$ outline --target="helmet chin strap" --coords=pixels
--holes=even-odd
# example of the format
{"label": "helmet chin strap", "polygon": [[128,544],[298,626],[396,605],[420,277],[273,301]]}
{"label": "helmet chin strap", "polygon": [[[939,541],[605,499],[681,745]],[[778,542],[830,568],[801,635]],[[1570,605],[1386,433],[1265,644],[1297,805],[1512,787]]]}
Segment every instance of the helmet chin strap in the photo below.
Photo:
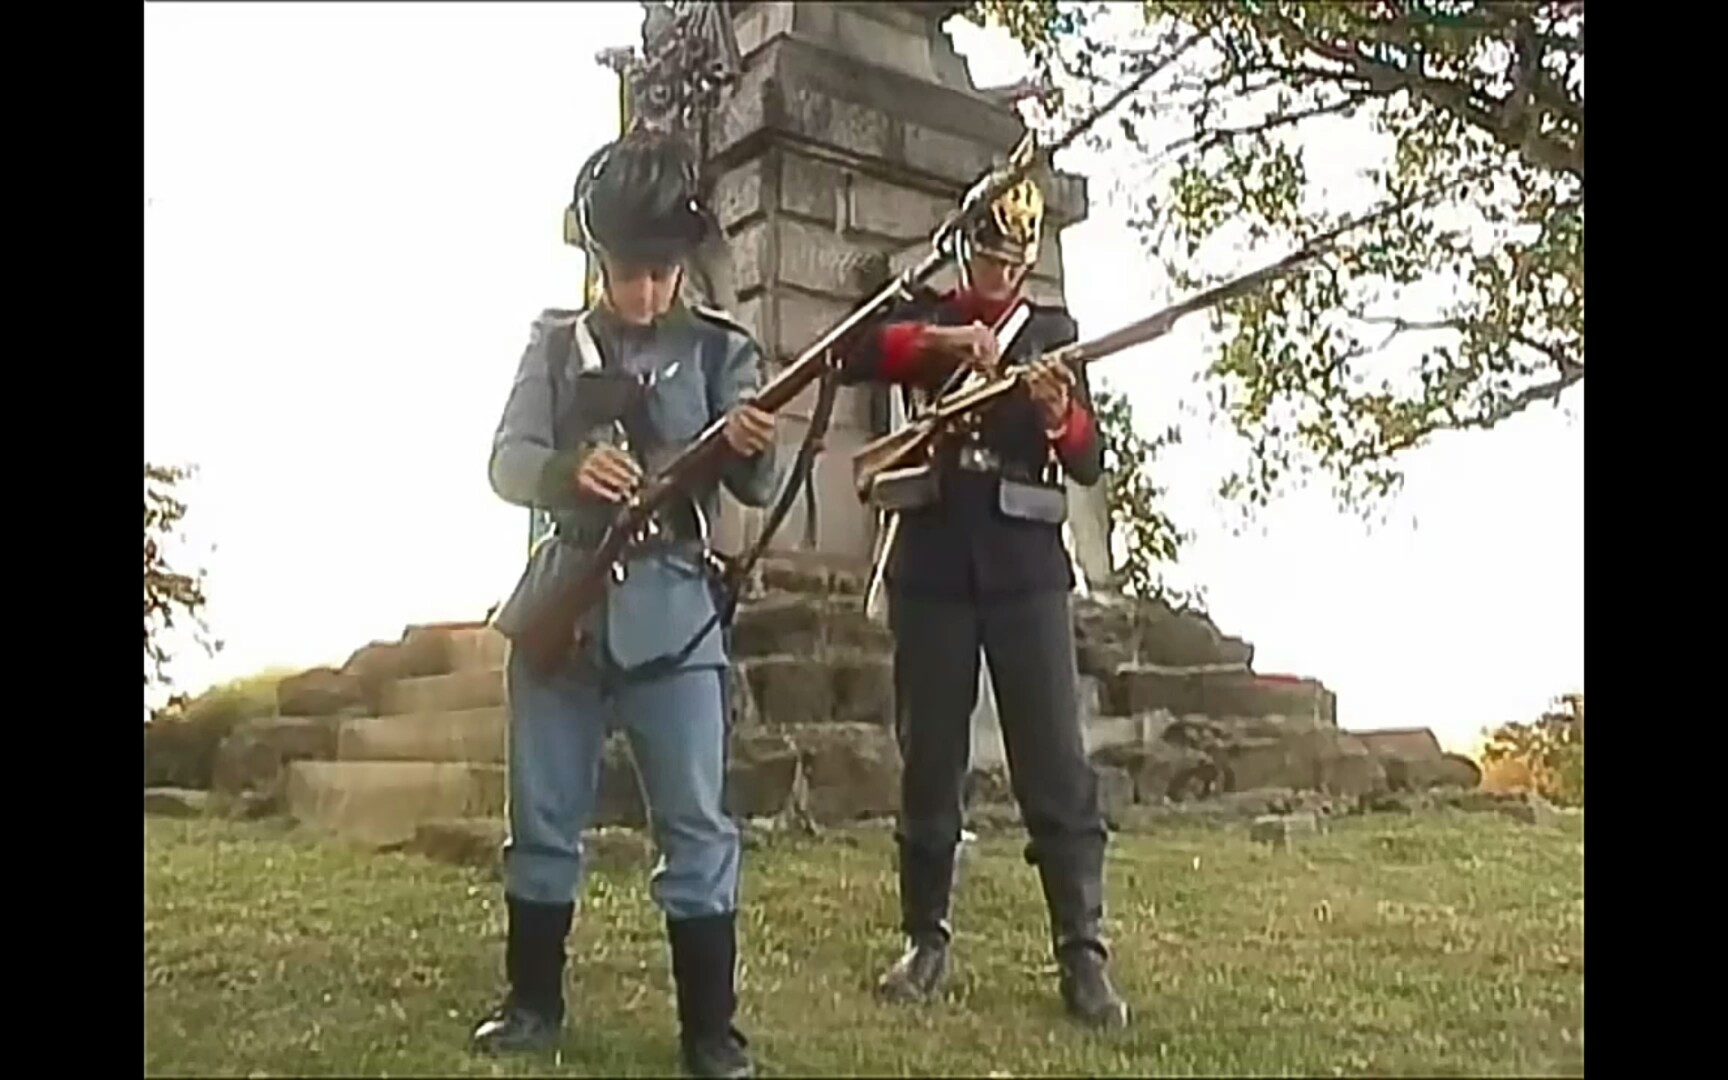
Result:
{"label": "helmet chin strap", "polygon": [[[674,267],[675,282],[670,292],[670,298],[665,309],[652,314],[646,323],[636,323],[626,320],[630,325],[648,328],[653,326],[676,309],[682,300],[681,290],[685,282],[686,272],[684,266],[680,264]],[[611,290],[605,262],[602,258],[599,263],[600,288],[598,298],[600,305],[622,320],[623,317],[611,295]],[[598,253],[592,257],[599,258]]]}

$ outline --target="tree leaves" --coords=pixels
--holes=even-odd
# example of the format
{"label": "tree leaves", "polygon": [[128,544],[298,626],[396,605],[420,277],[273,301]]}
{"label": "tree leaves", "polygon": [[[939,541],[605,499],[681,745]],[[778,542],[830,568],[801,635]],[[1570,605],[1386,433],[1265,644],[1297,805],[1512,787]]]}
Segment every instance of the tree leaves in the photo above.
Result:
{"label": "tree leaves", "polygon": [[1584,693],[1576,691],[1555,698],[1552,707],[1533,723],[1508,723],[1491,732],[1483,752],[1483,762],[1490,770],[1510,764],[1526,777],[1537,793],[1561,805],[1582,805],[1584,800]]}
{"label": "tree leaves", "polygon": [[1200,590],[1185,591],[1170,586],[1162,571],[1177,562],[1183,545],[1191,539],[1159,508],[1165,491],[1153,478],[1156,455],[1163,449],[1181,441],[1174,427],[1149,440],[1135,429],[1131,405],[1126,397],[1101,388],[1093,392],[1094,412],[1104,446],[1106,496],[1110,514],[1110,541],[1112,566],[1122,591],[1127,595],[1164,600],[1174,607],[1200,607],[1205,600]]}
{"label": "tree leaves", "polygon": [[186,573],[172,567],[164,550],[167,541],[176,536],[188,507],[177,494],[177,486],[191,475],[190,468],[175,466],[144,465],[144,685],[147,691],[152,687],[172,684],[165,671],[171,657],[164,637],[184,620],[191,621],[197,642],[209,652],[216,647],[204,635],[203,611],[206,603],[203,572]]}
{"label": "tree leaves", "polygon": [[[1145,25],[1162,42],[1200,31],[1205,43],[1172,66],[1172,86],[1155,88],[1148,111],[1181,124],[1182,133],[1158,147],[1144,144],[1148,126],[1101,127],[1111,145],[1137,150],[1138,168],[1123,171],[1142,214],[1131,222],[1181,291],[1204,288],[1277,251],[1290,250],[1343,217],[1472,176],[1448,196],[1351,234],[1321,264],[1213,313],[1219,349],[1206,371],[1217,415],[1242,435],[1249,456],[1223,487],[1252,509],[1316,474],[1329,478],[1338,501],[1365,512],[1402,482],[1398,458],[1439,431],[1492,428],[1541,401],[1556,401],[1583,377],[1583,9],[1579,3],[1352,4],[1239,0],[1231,3],[1146,2]],[[1095,5],[990,1],[972,5],[972,21],[1005,26],[1064,90],[1065,108],[1077,116],[1110,93],[1101,75],[1145,51],[1104,25],[1121,15]],[[1350,150],[1379,148],[1348,198],[1322,191],[1313,164],[1348,140]]]}

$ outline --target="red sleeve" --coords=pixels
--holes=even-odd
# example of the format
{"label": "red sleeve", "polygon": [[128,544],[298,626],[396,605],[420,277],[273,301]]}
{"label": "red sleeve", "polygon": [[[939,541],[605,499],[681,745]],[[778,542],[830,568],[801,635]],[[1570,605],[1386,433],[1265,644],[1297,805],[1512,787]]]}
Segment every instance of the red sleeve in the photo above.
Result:
{"label": "red sleeve", "polygon": [[1069,408],[1060,431],[1055,433],[1052,440],[1057,451],[1064,456],[1074,456],[1086,449],[1093,435],[1094,424],[1091,414],[1076,401],[1071,400]]}
{"label": "red sleeve", "polygon": [[880,359],[877,377],[886,382],[906,382],[916,373],[925,326],[916,322],[902,322],[887,325],[881,330],[879,339]]}

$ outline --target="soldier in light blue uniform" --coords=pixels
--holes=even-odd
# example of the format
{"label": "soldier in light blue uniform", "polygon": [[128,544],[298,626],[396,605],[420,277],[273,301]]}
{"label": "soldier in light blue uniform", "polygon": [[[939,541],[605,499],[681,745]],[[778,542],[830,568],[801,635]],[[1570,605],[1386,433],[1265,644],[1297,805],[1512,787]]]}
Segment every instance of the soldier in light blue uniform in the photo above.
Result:
{"label": "soldier in light blue uniform", "polygon": [[[721,805],[727,741],[726,654],[705,533],[719,506],[716,484],[661,517],[659,533],[635,553],[573,637],[568,662],[555,672],[538,670],[514,647],[507,662],[509,837],[505,855],[509,995],[473,1034],[482,1051],[551,1049],[562,1038],[565,943],[583,870],[582,831],[592,817],[605,734],[626,731],[645,794],[659,858],[650,892],[667,921],[685,1067],[696,1076],[752,1076],[745,1038],[733,1025],[740,842],[736,827]],[[688,150],[670,137],[642,131],[604,148],[583,166],[566,223],[567,240],[584,244],[602,268],[603,302],[591,311],[547,311],[535,322],[494,440],[489,477],[498,496],[516,505],[544,508],[554,516],[557,531],[536,548],[520,584],[494,618],[499,631],[514,637],[551,582],[578,569],[617,511],[616,504],[722,415],[731,454],[719,480],[747,505],[766,505],[776,480],[773,416],[746,403],[762,381],[760,352],[748,333],[724,316],[679,300],[684,262],[718,226],[696,200],[695,171]]]}

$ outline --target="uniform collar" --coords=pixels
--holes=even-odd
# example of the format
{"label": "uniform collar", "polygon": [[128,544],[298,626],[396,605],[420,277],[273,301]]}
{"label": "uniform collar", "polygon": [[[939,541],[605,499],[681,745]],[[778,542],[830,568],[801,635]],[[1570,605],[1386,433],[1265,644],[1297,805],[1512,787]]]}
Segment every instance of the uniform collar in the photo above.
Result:
{"label": "uniform collar", "polygon": [[986,299],[970,289],[954,289],[944,298],[962,318],[969,322],[975,320],[992,327],[1009,308],[1021,299],[1022,294],[1019,289],[999,300]]}

